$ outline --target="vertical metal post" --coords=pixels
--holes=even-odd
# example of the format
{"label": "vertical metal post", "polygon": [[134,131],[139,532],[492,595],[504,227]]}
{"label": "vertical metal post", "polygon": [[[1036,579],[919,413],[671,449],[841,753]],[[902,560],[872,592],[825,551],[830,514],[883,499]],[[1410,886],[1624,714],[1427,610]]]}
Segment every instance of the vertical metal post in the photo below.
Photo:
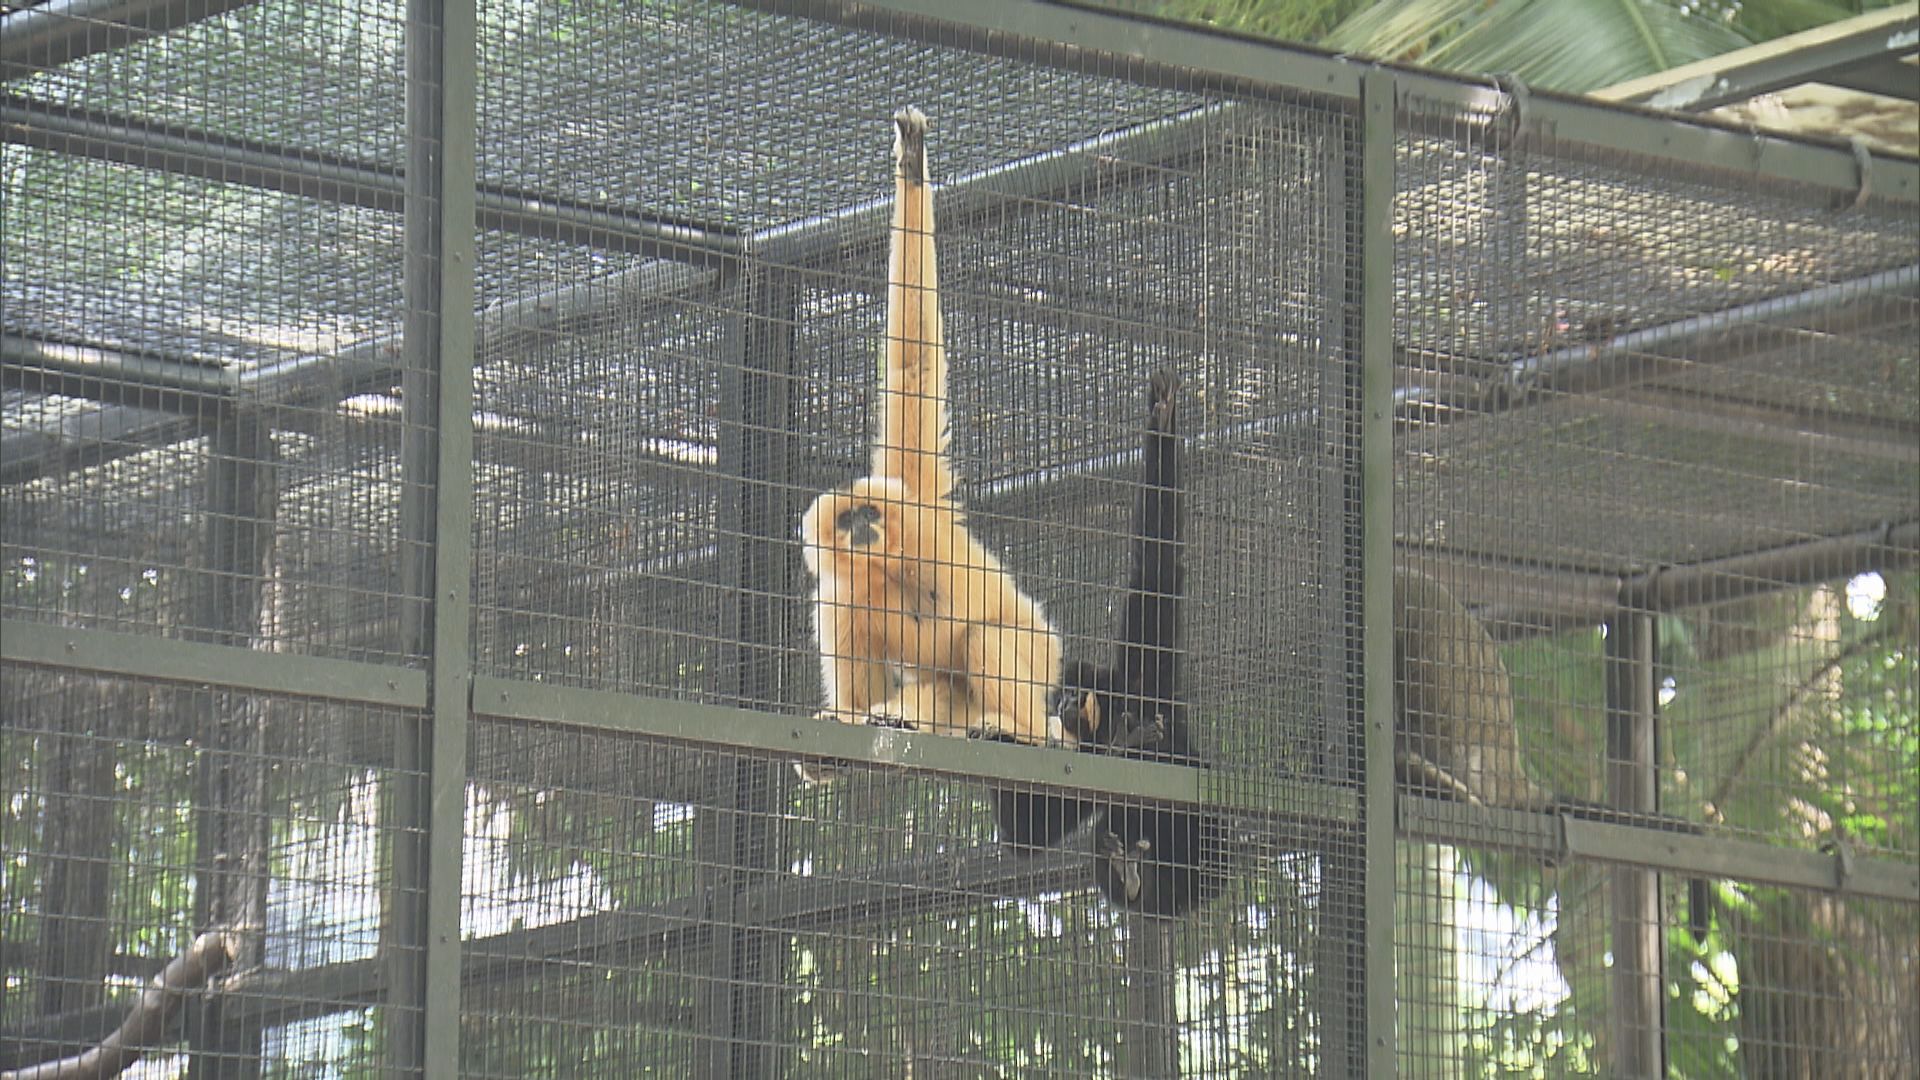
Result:
{"label": "vertical metal post", "polygon": [[1124,967],[1127,978],[1127,1011],[1123,1047],[1123,1076],[1159,1080],[1180,1076],[1179,1040],[1172,1000],[1173,976],[1173,928],[1170,920],[1128,912]]}
{"label": "vertical metal post", "polygon": [[1364,926],[1365,1076],[1391,1077],[1395,1066],[1394,1023],[1395,792],[1392,753],[1394,739],[1392,638],[1393,480],[1393,263],[1392,208],[1396,176],[1396,81],[1390,72],[1373,68],[1362,80],[1360,163],[1360,430],[1362,627],[1363,631],[1361,675],[1364,713],[1366,914]]}
{"label": "vertical metal post", "polygon": [[[1619,1077],[1645,1078],[1664,1076],[1663,939],[1658,873],[1618,865],[1611,870],[1612,950],[1611,994],[1612,1072]],[[1605,679],[1608,726],[1608,784],[1611,803],[1625,811],[1649,813],[1657,810],[1655,723],[1654,624],[1650,615],[1624,610],[1608,624]]]}
{"label": "vertical metal post", "polygon": [[[198,784],[196,927],[232,930],[240,950],[236,967],[260,964],[267,917],[268,835],[263,717],[258,699],[244,693],[214,692]],[[259,634],[263,585],[270,566],[277,497],[277,478],[270,426],[256,414],[244,412],[217,421],[209,436],[205,502],[208,524],[206,569],[197,599],[196,623],[200,640],[236,646],[250,645]],[[260,1074],[261,1029],[231,1030],[225,1025],[222,1004],[210,1001],[190,1035],[189,1076],[197,1080],[238,1080]]]}
{"label": "vertical metal post", "polygon": [[[734,575],[724,626],[734,654],[729,669],[737,705],[749,707],[779,700],[790,678],[788,649],[797,608],[795,554],[790,538],[795,513],[791,475],[790,403],[800,282],[790,270],[755,267],[737,285],[744,315],[735,321],[724,357],[718,467],[733,491],[721,501],[722,548]],[[741,890],[780,865],[779,799],[783,796],[786,769],[762,758],[721,763],[711,811],[703,815],[695,837],[702,895],[709,897],[712,935],[699,1012],[708,1038],[694,1074],[715,1080],[783,1075],[776,1051],[785,935],[746,924],[750,913]]]}
{"label": "vertical metal post", "polygon": [[428,713],[398,728],[393,787],[393,898],[381,943],[388,970],[388,1057],[394,1068],[431,1077],[454,1077],[459,1067],[461,869],[471,675],[469,636],[471,571],[475,136],[475,15],[472,0],[409,0],[407,30],[407,173],[406,177],[401,471],[404,490],[400,525],[403,650],[426,657],[430,668]]}
{"label": "vertical metal post", "polygon": [[[112,731],[113,716],[129,715],[138,686],[76,680],[59,691],[57,708],[20,717],[37,728],[37,737],[46,739],[51,754],[36,769],[45,801],[43,850],[54,854],[43,878],[39,943],[37,1009],[44,1017],[104,1006],[112,949],[112,885],[116,756],[111,741],[94,736]],[[202,894],[211,894],[212,860],[201,859]]]}

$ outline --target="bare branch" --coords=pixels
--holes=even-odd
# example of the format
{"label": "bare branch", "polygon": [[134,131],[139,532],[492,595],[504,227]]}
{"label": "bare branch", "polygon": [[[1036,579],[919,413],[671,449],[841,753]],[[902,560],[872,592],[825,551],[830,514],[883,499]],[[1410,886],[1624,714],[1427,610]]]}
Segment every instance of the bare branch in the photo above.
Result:
{"label": "bare branch", "polygon": [[1724,807],[1732,792],[1756,757],[1774,738],[1817,688],[1848,662],[1884,642],[1890,635],[1892,620],[1886,620],[1882,625],[1845,646],[1809,674],[1807,678],[1795,685],[1786,698],[1750,737],[1726,775],[1712,793],[1707,806],[1716,820],[1724,821]]}
{"label": "bare branch", "polygon": [[198,936],[184,953],[170,961],[140,993],[124,1022],[97,1045],[77,1055],[0,1073],[0,1080],[109,1080],[127,1069],[160,1040],[187,994],[200,988],[232,962],[236,946],[225,933],[211,932]]}

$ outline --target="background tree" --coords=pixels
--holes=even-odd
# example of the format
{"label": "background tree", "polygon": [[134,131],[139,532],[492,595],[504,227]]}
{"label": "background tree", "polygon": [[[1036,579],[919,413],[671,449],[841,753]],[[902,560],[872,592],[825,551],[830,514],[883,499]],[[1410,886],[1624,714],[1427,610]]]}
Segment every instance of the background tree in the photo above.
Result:
{"label": "background tree", "polygon": [[1587,92],[1890,5],[1876,0],[1415,0],[1369,3],[1361,0],[1117,0],[1107,6],[1271,38],[1315,44],[1356,54],[1456,71],[1514,74],[1533,86],[1572,92]]}

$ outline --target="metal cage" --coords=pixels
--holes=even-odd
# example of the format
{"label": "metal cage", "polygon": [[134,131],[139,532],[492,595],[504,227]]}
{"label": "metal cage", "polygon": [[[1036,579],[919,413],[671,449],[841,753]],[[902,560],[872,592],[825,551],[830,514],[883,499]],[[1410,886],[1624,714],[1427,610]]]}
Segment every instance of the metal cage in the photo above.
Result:
{"label": "metal cage", "polygon": [[[1910,1076],[1920,1053],[1920,667],[1920,167],[1912,161],[1044,3],[745,3],[46,2],[0,13],[0,567],[0,841],[0,1075],[328,1076],[915,1076],[1609,1075]],[[1074,658],[1106,655],[1124,593],[1147,373],[1179,373],[1189,466],[1183,687],[1205,767],[826,723],[794,523],[813,497],[862,470],[883,318],[890,111],[911,103],[931,116],[956,460],[971,525],[1047,610]],[[1125,911],[1095,889],[1088,831],[1034,855],[995,840],[995,788],[1202,814],[1218,829],[1217,898],[1176,920]],[[833,762],[834,781],[800,784],[792,762]]]}

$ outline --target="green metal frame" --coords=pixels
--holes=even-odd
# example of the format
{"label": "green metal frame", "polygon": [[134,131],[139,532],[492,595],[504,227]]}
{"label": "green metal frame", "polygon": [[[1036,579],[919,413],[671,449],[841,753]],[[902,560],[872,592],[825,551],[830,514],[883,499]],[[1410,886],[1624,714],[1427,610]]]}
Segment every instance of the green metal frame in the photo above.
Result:
{"label": "green metal frame", "polygon": [[265,652],[243,647],[156,637],[151,635],[64,627],[19,619],[0,619],[0,662],[68,669],[95,674],[150,679],[384,707],[422,708],[427,702],[427,677],[423,671],[376,664],[291,654]]}
{"label": "green metal frame", "polygon": [[[427,670],[295,655],[10,619],[0,620],[0,661],[412,710],[422,782],[411,807],[424,844],[395,854],[395,879],[422,904],[399,938],[418,950],[418,969],[388,989],[390,1004],[421,1009],[403,1041],[404,1066],[434,1078],[457,1075],[462,979],[479,977],[460,940],[460,890],[469,725],[474,717],[554,723],[780,756],[842,759],[876,766],[1219,807],[1254,817],[1364,828],[1366,1074],[1389,1077],[1394,1069],[1393,873],[1397,836],[1601,860],[1656,871],[1702,873],[1920,903],[1920,867],[1896,858],[1790,851],[1765,844],[1463,806],[1398,795],[1394,785],[1391,608],[1394,384],[1391,216],[1397,119],[1410,98],[1498,115],[1508,97],[1488,83],[1411,71],[1061,3],[985,0],[964,7],[932,0],[773,0],[748,4],[1096,74],[1243,96],[1299,92],[1359,106],[1359,320],[1362,723],[1367,737],[1362,791],[1274,777],[1252,786],[1203,770],[1078,753],[930,736],[474,674],[469,640],[473,502],[472,445],[476,176],[476,27],[470,0],[414,0],[439,72],[435,111],[412,134],[434,142],[432,182],[406,190],[410,214],[426,192],[435,221],[410,267],[432,266],[433,286],[410,280],[410,296],[433,296],[430,342],[409,342],[418,374],[431,373],[431,445],[417,444],[407,480],[430,519],[431,567],[420,574],[414,630],[421,634]],[[1920,200],[1920,163],[1875,154],[1862,161],[1848,150],[1539,93],[1527,105],[1528,124],[1563,141],[1845,192],[1869,182],[1875,196]],[[809,916],[807,882],[768,898],[745,892],[739,902]],[[587,930],[572,924],[526,934],[529,953],[545,942],[559,950]],[[369,991],[379,983],[365,964],[333,973]]]}
{"label": "green metal frame", "polygon": [[1676,875],[1731,879],[1798,889],[1820,890],[1868,899],[1920,904],[1920,864],[1890,857],[1858,855],[1847,849],[1820,851],[1790,849],[1763,842],[1726,837],[1708,837],[1624,823],[1582,820],[1562,815],[1479,807],[1429,797],[1401,794],[1397,804],[1397,829],[1405,839],[1453,845],[1470,836],[1475,846],[1527,854],[1556,864],[1575,859],[1635,865]]}
{"label": "green metal frame", "polygon": [[470,647],[473,520],[473,350],[475,334],[475,204],[477,180],[477,45],[475,4],[470,0],[442,0],[440,8],[441,98],[438,193],[441,200],[438,243],[437,460],[434,489],[434,580],[430,699],[429,806],[427,840],[424,1075],[452,1080],[459,1072],[462,870],[472,669]]}
{"label": "green metal frame", "polygon": [[[976,0],[963,6],[940,0],[741,0],[744,6],[799,15],[985,53],[1150,84],[1239,95],[1302,93],[1358,102],[1369,71],[1391,70],[1402,104],[1416,98],[1466,114],[1499,115],[1509,96],[1490,80],[1401,67],[1058,0]],[[1731,171],[1763,180],[1858,191],[1866,179],[1873,195],[1908,202],[1920,201],[1920,160],[1878,153],[1867,154],[1868,177],[1850,147],[1743,129],[1707,118],[1674,116],[1545,90],[1528,94],[1527,119],[1557,140],[1587,144],[1597,149]]]}
{"label": "green metal frame", "polygon": [[1393,812],[1395,806],[1392,625],[1394,384],[1392,216],[1396,166],[1397,84],[1392,73],[1377,68],[1365,78],[1362,97],[1360,166],[1364,200],[1361,209],[1361,417],[1360,426],[1363,652],[1362,677],[1365,735],[1365,843],[1367,866],[1366,964],[1368,1076],[1385,1078],[1395,1075],[1395,990],[1393,941],[1396,857]]}
{"label": "green metal frame", "polygon": [[1208,804],[1255,816],[1273,816],[1305,821],[1352,823],[1361,813],[1360,801],[1351,790],[1310,782],[1273,779],[1258,793],[1201,769],[1058,749],[1039,748],[778,715],[744,709],[481,676],[474,681],[473,710],[476,716],[557,724],[777,755],[847,761],[871,766],[969,778],[987,777],[1013,784],[1075,788],[1097,794],[1126,795],[1179,804]]}

